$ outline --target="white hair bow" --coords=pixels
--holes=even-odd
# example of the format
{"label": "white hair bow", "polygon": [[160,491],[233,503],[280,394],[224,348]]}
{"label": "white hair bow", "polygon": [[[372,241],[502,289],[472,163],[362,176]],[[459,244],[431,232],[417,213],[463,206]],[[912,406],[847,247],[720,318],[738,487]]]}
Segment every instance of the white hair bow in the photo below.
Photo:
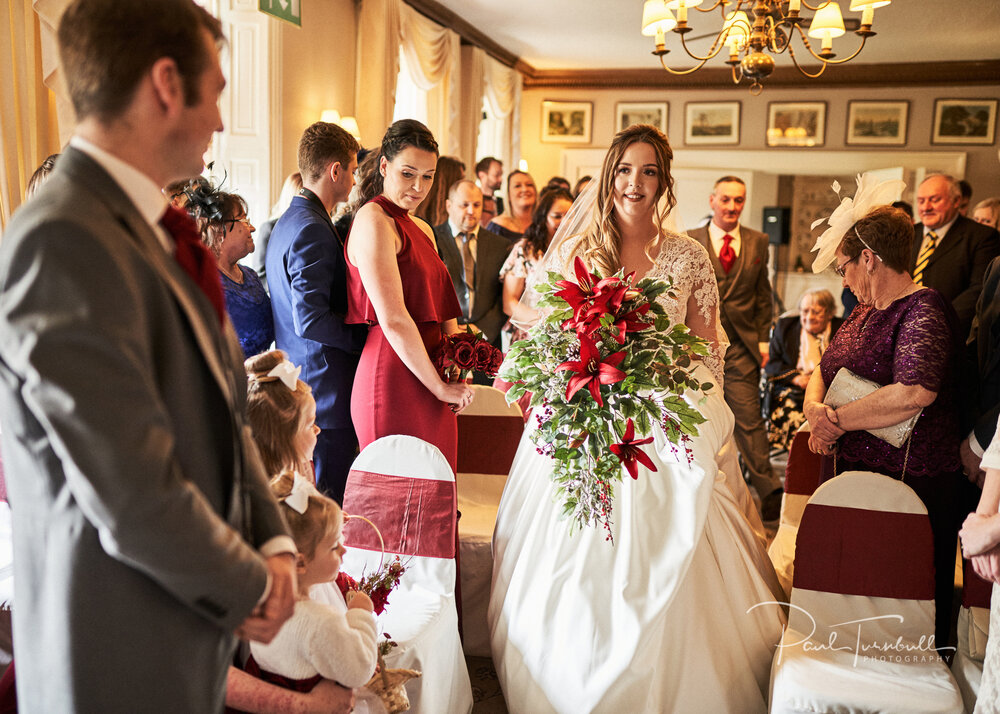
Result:
{"label": "white hair bow", "polygon": [[307,479],[296,473],[294,477],[293,485],[290,494],[285,498],[284,503],[301,515],[305,513],[308,507],[309,496],[315,493],[315,488]]}
{"label": "white hair bow", "polygon": [[[818,237],[812,251],[818,253],[812,266],[814,274],[821,272],[836,260],[835,253],[848,230],[858,221],[876,207],[889,204],[898,199],[906,185],[902,180],[889,180],[881,181],[874,175],[867,172],[857,176],[857,190],[853,198],[844,196],[839,205],[828,218],[821,218],[812,223],[811,230],[826,221],[830,227]],[[840,183],[835,180],[831,187],[839,196],[841,188]]]}
{"label": "white hair bow", "polygon": [[267,377],[275,377],[282,381],[290,390],[295,391],[298,379],[301,372],[301,366],[294,366],[289,360],[283,360],[267,373]]}

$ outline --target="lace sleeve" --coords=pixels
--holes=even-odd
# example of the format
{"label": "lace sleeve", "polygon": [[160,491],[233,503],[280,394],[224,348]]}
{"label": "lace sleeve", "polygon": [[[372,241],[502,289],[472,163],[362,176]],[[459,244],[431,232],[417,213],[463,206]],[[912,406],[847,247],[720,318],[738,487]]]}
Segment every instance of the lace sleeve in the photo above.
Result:
{"label": "lace sleeve", "polygon": [[684,322],[692,333],[709,341],[709,354],[703,359],[720,388],[723,383],[723,358],[729,342],[719,317],[719,294],[714,272],[707,252],[701,244],[689,237],[667,232],[659,257],[650,273],[651,277],[671,280],[675,286],[676,300],[668,300],[665,306],[672,320]]}

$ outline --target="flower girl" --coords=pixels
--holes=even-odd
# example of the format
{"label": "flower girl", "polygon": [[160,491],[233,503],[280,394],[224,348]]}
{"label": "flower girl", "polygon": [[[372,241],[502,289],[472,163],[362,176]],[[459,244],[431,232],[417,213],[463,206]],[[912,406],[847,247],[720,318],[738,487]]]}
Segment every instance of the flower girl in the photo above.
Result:
{"label": "flower girl", "polygon": [[[272,491],[282,506],[298,551],[297,560],[298,595],[294,614],[269,644],[251,642],[247,671],[271,682],[300,691],[307,691],[323,677],[349,687],[362,687],[374,674],[377,662],[376,629],[372,602],[365,593],[348,591],[346,607],[325,597],[338,574],[344,550],[342,537],[343,513],[336,502],[320,494],[300,472],[310,473],[309,464],[316,441],[315,404],[307,384],[298,379],[298,368],[293,367],[281,351],[275,350],[246,360],[248,377],[248,415],[266,467],[276,475],[271,482]],[[311,587],[327,584],[318,595],[318,600],[310,598]]]}

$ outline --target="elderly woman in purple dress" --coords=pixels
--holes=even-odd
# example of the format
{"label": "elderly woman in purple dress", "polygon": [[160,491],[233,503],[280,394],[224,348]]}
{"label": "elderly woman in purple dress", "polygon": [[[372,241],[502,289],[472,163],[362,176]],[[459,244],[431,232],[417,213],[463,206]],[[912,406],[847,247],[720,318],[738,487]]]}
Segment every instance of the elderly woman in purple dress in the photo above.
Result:
{"label": "elderly woman in purple dress", "polygon": [[[913,230],[911,221],[901,210],[883,205],[867,213],[847,230],[834,252],[836,271],[861,302],[839,329],[807,386],[804,407],[811,428],[810,449],[834,460],[836,473],[855,470],[873,471],[904,480],[916,492],[928,509],[934,534],[937,608],[936,637],[938,647],[947,645],[958,524],[955,512],[955,491],[962,473],[959,455],[960,436],[952,383],[953,364],[957,354],[955,317],[949,304],[938,292],[915,283],[908,272]],[[883,385],[873,393],[835,409],[824,403],[828,388],[838,371],[845,367],[856,375]],[[919,414],[909,441],[898,448],[866,431],[902,423]]]}

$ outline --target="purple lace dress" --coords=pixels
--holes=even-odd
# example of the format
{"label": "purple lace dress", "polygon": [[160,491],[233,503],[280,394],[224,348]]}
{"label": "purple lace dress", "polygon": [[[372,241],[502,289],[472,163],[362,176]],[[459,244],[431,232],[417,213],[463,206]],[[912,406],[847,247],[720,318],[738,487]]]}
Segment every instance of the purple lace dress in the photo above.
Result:
{"label": "purple lace dress", "polygon": [[[938,394],[937,400],[923,410],[913,431],[905,480],[929,478],[960,470],[959,448],[960,436],[954,400],[955,390],[951,373],[954,357],[953,327],[948,318],[949,311],[943,299],[935,290],[925,289],[899,299],[881,311],[869,305],[859,305],[838,331],[822,358],[821,373],[827,387],[841,367],[845,367],[861,377],[886,385],[898,382],[907,385],[919,385]],[[839,441],[838,470],[858,469],[875,471],[898,478],[902,476],[906,447],[896,448],[864,430],[845,433]]]}
{"label": "purple lace dress", "polygon": [[[837,471],[872,471],[903,480],[915,491],[927,508],[934,537],[936,619],[935,640],[938,647],[948,644],[957,531],[956,494],[961,476],[959,450],[960,434],[955,403],[954,368],[958,345],[955,338],[957,319],[949,304],[934,289],[923,289],[895,301],[882,311],[868,305],[858,305],[838,331],[821,359],[820,370],[827,387],[842,366],[862,377],[887,385],[894,383],[922,386],[937,393],[935,401],[924,409],[913,430],[905,475],[902,471],[907,447],[896,448],[865,431],[846,432],[838,441]],[[824,468],[822,472],[832,474],[833,468]]]}

